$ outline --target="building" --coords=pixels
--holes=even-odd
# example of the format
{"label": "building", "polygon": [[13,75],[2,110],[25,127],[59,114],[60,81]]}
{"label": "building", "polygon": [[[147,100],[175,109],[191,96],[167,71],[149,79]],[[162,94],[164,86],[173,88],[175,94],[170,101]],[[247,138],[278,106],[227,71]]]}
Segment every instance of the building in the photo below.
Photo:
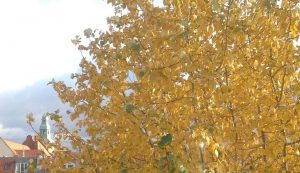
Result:
{"label": "building", "polygon": [[[40,156],[45,154],[37,148],[36,149],[32,149],[28,146],[26,145],[20,144],[0,138],[0,166],[0,172],[7,173],[13,172],[18,173],[27,173],[27,170],[30,163],[38,159],[39,155]],[[29,138],[29,137],[30,136],[26,137]]]}
{"label": "building", "polygon": [[40,131],[39,136],[40,134],[40,136],[45,142],[49,142],[52,143],[53,141],[51,137],[51,128],[49,123],[48,122],[49,117],[45,115],[42,117],[42,121],[39,129]]}
{"label": "building", "polygon": [[[45,142],[52,142],[51,135],[50,126],[47,117],[43,115],[42,121],[40,127],[40,134],[34,137],[34,138],[30,135],[28,135],[23,143],[19,144],[12,141],[6,140],[0,137],[0,173],[28,173],[29,164],[37,166],[40,159],[43,159],[51,156],[51,151],[44,146]],[[41,168],[36,172],[44,172]]]}

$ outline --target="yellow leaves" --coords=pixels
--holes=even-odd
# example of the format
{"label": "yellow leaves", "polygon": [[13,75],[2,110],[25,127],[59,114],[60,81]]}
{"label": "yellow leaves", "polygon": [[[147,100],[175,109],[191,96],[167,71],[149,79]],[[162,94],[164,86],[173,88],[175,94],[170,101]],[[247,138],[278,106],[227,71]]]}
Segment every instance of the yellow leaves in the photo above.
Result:
{"label": "yellow leaves", "polygon": [[34,123],[34,121],[35,121],[32,113],[29,113],[26,118],[27,118],[27,122],[31,127],[32,123]]}
{"label": "yellow leaves", "polygon": [[207,140],[208,145],[208,149],[212,152],[214,152],[214,150],[215,150],[217,145],[216,144],[214,140],[212,139],[208,139],[210,140]]}
{"label": "yellow leaves", "polygon": [[299,129],[298,128],[298,121],[296,120],[291,120],[292,129],[295,130]]}
{"label": "yellow leaves", "polygon": [[182,4],[181,0],[173,0],[173,4],[175,8],[175,9],[180,16],[181,14],[181,4]]}
{"label": "yellow leaves", "polygon": [[159,70],[154,70],[150,72],[149,77],[149,81],[153,82],[157,82],[161,83],[162,82],[166,82],[168,79],[169,78],[165,75]]}
{"label": "yellow leaves", "polygon": [[168,39],[170,36],[170,31],[168,30],[164,30],[160,32],[160,39]]}
{"label": "yellow leaves", "polygon": [[195,131],[193,131],[191,136],[192,136],[193,139],[196,138],[196,135]]}
{"label": "yellow leaves", "polygon": [[300,152],[299,149],[296,149],[296,153],[295,151],[296,155],[300,156]]}
{"label": "yellow leaves", "polygon": [[254,69],[257,69],[259,64],[258,60],[255,60],[253,64]]}
{"label": "yellow leaves", "polygon": [[215,156],[218,157],[219,157],[219,152],[216,148],[214,151]]}
{"label": "yellow leaves", "polygon": [[293,38],[295,38],[299,36],[299,22],[295,22],[291,27],[290,30],[292,39]]}
{"label": "yellow leaves", "polygon": [[[268,165],[272,165],[269,172],[281,172],[282,167],[274,161],[283,159],[283,147],[287,139],[297,141],[300,110],[298,100],[300,88],[298,82],[299,55],[290,38],[298,35],[297,22],[292,24],[289,37],[287,30],[288,16],[286,11],[291,12],[294,22],[299,14],[293,9],[287,8],[266,10],[266,2],[252,1],[244,4],[239,1],[231,1],[231,4],[224,0],[203,1],[164,0],[164,8],[151,6],[150,1],[135,0],[137,1],[113,1],[136,12],[125,16],[118,9],[109,23],[119,25],[98,38],[89,29],[85,33],[91,42],[89,49],[92,59],[84,59],[81,64],[82,71],[74,77],[76,85],[71,89],[62,83],[54,82],[54,87],[64,102],[69,103],[75,110],[70,119],[75,120],[83,115],[83,121],[76,123],[76,128],[86,129],[88,136],[85,144],[71,141],[73,145],[82,147],[89,146],[96,149],[90,155],[87,150],[82,150],[82,157],[89,163],[98,163],[103,168],[100,172],[120,172],[122,166],[132,168],[132,172],[158,172],[158,167],[170,163],[178,172],[182,164],[189,172],[200,170],[199,163],[207,170],[215,169],[219,172],[258,172]],[[291,169],[298,162],[297,157],[291,156],[287,157]],[[137,79],[132,82],[125,81],[129,70],[133,72]],[[105,106],[99,104],[105,97],[110,98]],[[132,95],[123,94],[126,89],[132,89]],[[79,38],[73,41],[77,46],[82,42]],[[289,151],[298,152],[296,144]],[[28,122],[33,122],[32,117],[28,117]],[[160,159],[163,164],[157,165]]]}
{"label": "yellow leaves", "polygon": [[[267,18],[265,16],[257,14],[259,15],[258,20],[258,24],[263,25],[267,22]],[[255,25],[257,24],[253,24]],[[256,27],[257,27],[258,26],[256,26]]]}
{"label": "yellow leaves", "polygon": [[196,7],[202,11],[210,10],[207,8],[208,4],[205,4],[207,3],[203,0],[199,0],[198,2],[197,0],[195,4],[198,6]]}

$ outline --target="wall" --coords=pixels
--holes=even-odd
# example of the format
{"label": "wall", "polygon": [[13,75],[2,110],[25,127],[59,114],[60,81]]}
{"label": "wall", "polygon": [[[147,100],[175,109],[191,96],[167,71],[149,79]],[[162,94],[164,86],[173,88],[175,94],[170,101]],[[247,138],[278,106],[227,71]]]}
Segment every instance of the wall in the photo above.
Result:
{"label": "wall", "polygon": [[12,151],[6,144],[2,138],[0,138],[0,157],[14,157],[14,153]]}
{"label": "wall", "polygon": [[[15,171],[15,160],[12,158],[1,158],[0,161],[0,172],[3,173],[14,173]],[[9,169],[10,168],[9,170],[5,170],[5,164],[9,164],[10,165]]]}

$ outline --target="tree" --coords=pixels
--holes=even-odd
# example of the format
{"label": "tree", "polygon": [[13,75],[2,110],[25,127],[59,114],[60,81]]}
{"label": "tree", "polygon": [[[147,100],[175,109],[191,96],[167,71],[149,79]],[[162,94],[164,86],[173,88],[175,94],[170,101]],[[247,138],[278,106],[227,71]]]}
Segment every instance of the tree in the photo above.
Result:
{"label": "tree", "polygon": [[[70,105],[72,109],[65,114],[54,113],[50,114],[58,129],[55,146],[58,149],[48,164],[51,169],[55,170],[72,157],[60,150],[62,139],[68,139],[74,149],[79,148],[81,152],[76,154],[78,164],[77,171],[96,172],[230,172],[245,172],[300,171],[300,150],[299,116],[300,87],[299,78],[300,54],[298,45],[299,15],[299,2],[294,0],[271,1],[237,0],[164,0],[161,7],[150,1],[140,0],[107,0],[115,9],[115,15],[108,19],[109,30],[105,32],[88,29],[84,32],[84,38],[78,36],[72,41],[85,56],[80,63],[82,72],[71,75],[76,82],[74,87],[67,87],[63,82],[55,81],[51,83],[62,101]],[[76,123],[75,131],[65,127],[61,117],[66,116]],[[82,39],[89,41],[88,45],[82,43]],[[80,129],[87,134],[79,135]]]}

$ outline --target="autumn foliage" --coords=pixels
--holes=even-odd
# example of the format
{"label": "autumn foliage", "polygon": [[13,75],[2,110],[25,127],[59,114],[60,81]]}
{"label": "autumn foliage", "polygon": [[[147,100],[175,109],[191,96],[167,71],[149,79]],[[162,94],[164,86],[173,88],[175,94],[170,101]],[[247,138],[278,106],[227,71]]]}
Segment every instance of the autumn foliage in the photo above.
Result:
{"label": "autumn foliage", "polygon": [[[66,162],[76,158],[77,166],[72,172],[191,172],[269,172],[300,171],[300,109],[300,84],[299,78],[300,54],[298,44],[300,22],[299,3],[294,0],[270,1],[242,0],[164,0],[162,5],[145,0],[107,0],[115,9],[115,15],[108,19],[109,30],[105,32],[87,29],[82,37],[78,36],[72,41],[85,56],[80,63],[81,72],[71,75],[76,82],[75,86],[69,87],[62,82],[52,82],[54,88],[63,102],[69,104],[72,109],[66,113],[52,113],[51,118],[56,121],[57,130],[55,146],[57,150],[47,164],[54,171],[60,168]],[[80,148],[80,152],[73,154],[60,148],[62,140],[69,140],[74,149]],[[76,123],[75,130],[66,129],[61,117],[67,117]]]}

